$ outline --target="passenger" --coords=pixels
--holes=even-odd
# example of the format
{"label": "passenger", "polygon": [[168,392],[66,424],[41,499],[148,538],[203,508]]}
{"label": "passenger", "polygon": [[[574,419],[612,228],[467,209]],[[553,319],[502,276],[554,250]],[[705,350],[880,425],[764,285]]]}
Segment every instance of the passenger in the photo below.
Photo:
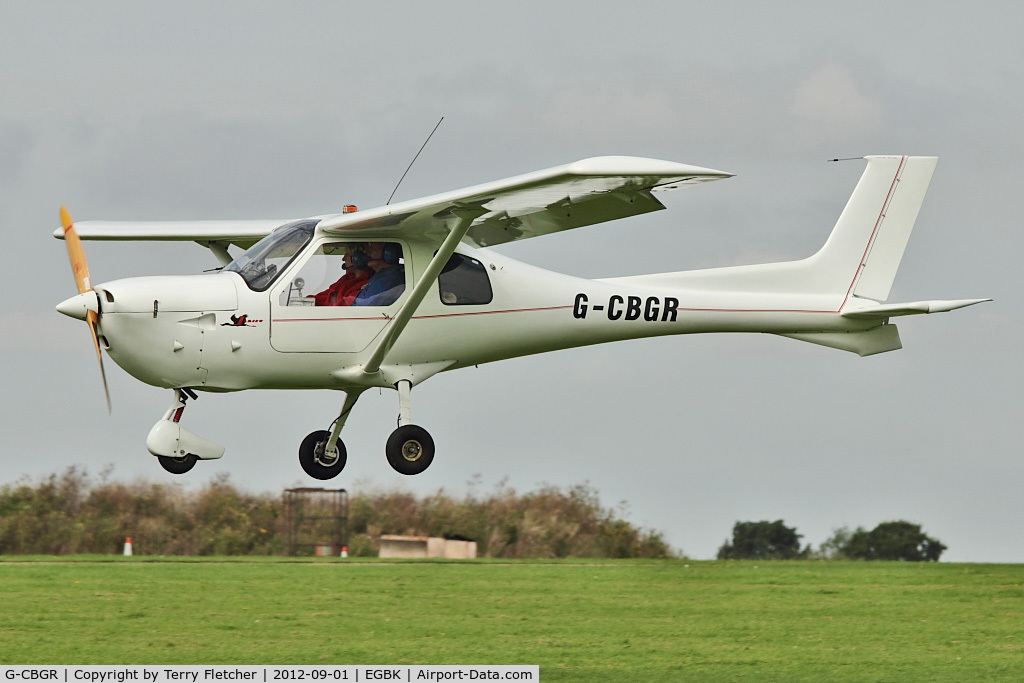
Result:
{"label": "passenger", "polygon": [[400,263],[402,252],[400,245],[393,243],[378,243],[367,243],[367,254],[369,258],[369,266],[374,272],[367,283],[355,298],[353,304],[359,306],[386,306],[395,302],[405,289],[405,278],[404,267]]}
{"label": "passenger", "polygon": [[370,280],[372,272],[368,267],[368,257],[363,243],[352,243],[346,245],[342,263],[344,273],[340,279],[321,292],[313,295],[316,306],[347,306],[351,304],[364,285]]}

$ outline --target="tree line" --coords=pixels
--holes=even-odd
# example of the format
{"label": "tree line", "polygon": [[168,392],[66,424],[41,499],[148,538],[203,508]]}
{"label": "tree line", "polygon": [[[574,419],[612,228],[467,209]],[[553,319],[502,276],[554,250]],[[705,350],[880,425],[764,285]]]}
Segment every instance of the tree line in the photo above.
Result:
{"label": "tree line", "polygon": [[[288,537],[282,495],[248,493],[235,487],[225,476],[193,491],[176,484],[110,482],[104,474],[95,482],[83,469],[72,468],[34,483],[24,481],[0,487],[0,554],[120,554],[126,537],[131,537],[135,555],[282,555]],[[601,505],[596,491],[585,485],[567,488],[547,487],[523,495],[501,484],[488,494],[456,497],[441,490],[423,497],[395,491],[350,491],[348,510],[348,547],[350,556],[377,556],[381,534],[461,537],[477,541],[479,556],[502,558],[563,558],[567,557],[666,558],[674,555],[660,532],[636,527]]]}
{"label": "tree line", "polygon": [[800,549],[800,535],[795,528],[787,527],[781,519],[776,521],[736,522],[733,528],[732,540],[724,543],[718,551],[718,559],[831,559],[921,561],[937,561],[948,546],[922,532],[920,525],[901,520],[884,522],[869,531],[859,526],[854,532],[845,527],[838,529],[815,552],[810,545]]}
{"label": "tree line", "polygon": [[[194,491],[177,484],[109,482],[107,472],[96,482],[85,471],[75,467],[33,483],[25,481],[0,487],[0,554],[120,554],[126,537],[132,537],[136,555],[280,555],[285,551],[288,533],[285,506],[281,495],[245,493],[224,476]],[[636,527],[601,505],[596,491],[585,485],[567,488],[547,487],[523,495],[501,484],[491,494],[454,496],[441,490],[421,498],[405,492],[368,490],[350,494],[346,542],[351,556],[377,556],[381,534],[459,537],[477,541],[479,556],[499,558],[562,558],[566,557],[665,558],[676,556],[659,531]],[[840,528],[816,550],[800,544],[801,534],[778,520],[735,522],[732,535],[718,550],[718,559],[826,559],[938,561],[947,546],[922,532],[920,525],[904,521],[883,522],[871,530]]]}

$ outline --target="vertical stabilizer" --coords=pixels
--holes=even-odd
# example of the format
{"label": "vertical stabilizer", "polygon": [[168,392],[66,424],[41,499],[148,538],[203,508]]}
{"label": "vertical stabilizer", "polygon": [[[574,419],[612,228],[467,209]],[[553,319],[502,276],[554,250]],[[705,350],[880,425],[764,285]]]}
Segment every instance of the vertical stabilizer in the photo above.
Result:
{"label": "vertical stabilizer", "polygon": [[887,300],[893,282],[937,162],[937,157],[871,156],[866,158],[868,165],[826,244],[811,260],[819,274],[831,273],[847,287],[847,295],[879,301]]}
{"label": "vertical stabilizer", "polygon": [[894,189],[881,217],[853,291],[854,296],[882,301],[888,298],[895,276],[937,163],[937,157],[907,157]]}

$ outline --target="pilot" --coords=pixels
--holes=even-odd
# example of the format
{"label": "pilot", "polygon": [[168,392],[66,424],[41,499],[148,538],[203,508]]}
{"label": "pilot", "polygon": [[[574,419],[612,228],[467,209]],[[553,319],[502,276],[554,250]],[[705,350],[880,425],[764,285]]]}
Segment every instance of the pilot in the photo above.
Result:
{"label": "pilot", "polygon": [[404,266],[399,263],[402,257],[402,247],[395,243],[380,243],[367,243],[367,254],[369,258],[369,266],[374,272],[367,283],[355,298],[353,305],[362,306],[386,306],[394,303],[405,289],[405,279]]}
{"label": "pilot", "polygon": [[368,267],[368,258],[365,245],[361,243],[351,243],[346,245],[342,261],[342,266],[344,273],[341,278],[324,290],[312,296],[316,306],[350,306],[362,288],[370,279],[373,271]]}

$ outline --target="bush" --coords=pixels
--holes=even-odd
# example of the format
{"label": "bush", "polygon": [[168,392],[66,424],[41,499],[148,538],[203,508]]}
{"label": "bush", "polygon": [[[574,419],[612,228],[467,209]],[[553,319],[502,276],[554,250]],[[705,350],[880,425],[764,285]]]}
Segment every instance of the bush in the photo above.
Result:
{"label": "bush", "polygon": [[35,487],[25,484],[0,487],[0,554],[72,554],[79,553],[112,554],[121,552],[126,537],[132,537],[135,553],[154,555],[203,555],[216,554],[261,555],[281,552],[281,544],[274,532],[279,505],[276,498],[268,495],[258,496],[239,492],[224,477],[193,493],[187,493],[181,487],[139,482],[131,485],[102,481],[95,486],[83,470],[72,467],[59,476],[52,474]]}
{"label": "bush", "polygon": [[601,507],[595,490],[583,484],[565,490],[549,486],[521,496],[500,484],[491,495],[479,499],[473,492],[458,501],[441,490],[420,500],[411,495],[391,492],[370,492],[353,495],[350,501],[349,531],[353,539],[362,533],[373,540],[375,555],[381,534],[400,534],[442,537],[459,536],[477,541],[479,556],[500,558],[621,557],[665,558],[672,556],[672,551],[659,532],[636,528]]}
{"label": "bush", "polygon": [[849,559],[845,554],[845,549],[853,533],[846,527],[833,529],[833,534],[824,542],[819,546],[818,550],[811,553],[810,556],[813,559],[828,560],[838,560]]}

